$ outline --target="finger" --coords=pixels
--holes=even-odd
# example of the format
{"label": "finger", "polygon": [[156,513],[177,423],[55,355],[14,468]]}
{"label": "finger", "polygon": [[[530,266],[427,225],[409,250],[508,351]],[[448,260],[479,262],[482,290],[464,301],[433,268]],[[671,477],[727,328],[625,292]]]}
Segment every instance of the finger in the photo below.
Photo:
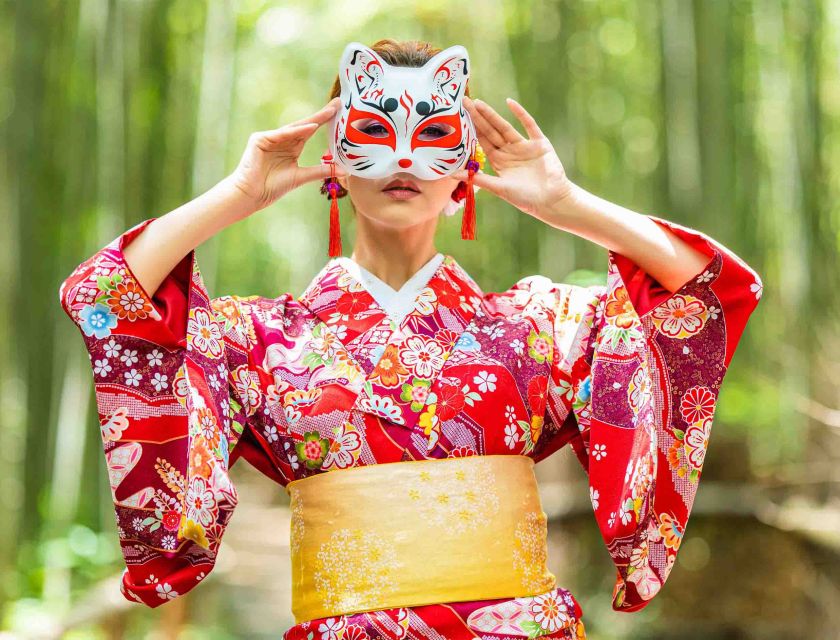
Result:
{"label": "finger", "polygon": [[507,143],[516,143],[524,140],[524,137],[506,120],[493,109],[489,104],[477,99],[474,102],[477,108],[488,124],[496,130]]}
{"label": "finger", "polygon": [[335,97],[325,104],[321,109],[310,116],[290,123],[291,124],[304,124],[314,122],[320,125],[330,120],[334,116],[340,105],[340,97]]}
{"label": "finger", "polygon": [[491,151],[505,145],[506,143],[502,136],[491,126],[480,112],[473,106],[468,108],[480,142],[485,151]]}
{"label": "finger", "polygon": [[[497,195],[501,195],[502,191],[502,178],[481,172],[476,172],[473,177],[473,183],[479,187]],[[469,173],[465,170],[460,170],[453,173],[452,176],[457,179],[466,181]]]}
{"label": "finger", "polygon": [[545,137],[534,118],[527,111],[524,107],[512,98],[506,98],[509,107],[523,126],[530,139],[533,140],[540,138]]}
{"label": "finger", "polygon": [[[318,165],[300,167],[298,173],[302,185],[313,181],[325,179],[331,177],[331,169],[330,165],[326,163]],[[346,170],[336,164],[335,171],[336,178],[346,178],[347,174]]]}
{"label": "finger", "polygon": [[270,149],[275,149],[304,142],[311,137],[320,125],[311,122],[309,123],[293,124],[287,125],[278,129],[261,132],[259,133],[263,148]]}

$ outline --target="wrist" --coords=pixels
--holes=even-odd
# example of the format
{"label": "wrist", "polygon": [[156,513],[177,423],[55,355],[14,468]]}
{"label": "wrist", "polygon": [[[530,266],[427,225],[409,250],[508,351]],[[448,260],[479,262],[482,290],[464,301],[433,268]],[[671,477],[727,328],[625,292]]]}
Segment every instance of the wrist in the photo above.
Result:
{"label": "wrist", "polygon": [[582,195],[584,190],[570,180],[567,179],[563,187],[550,197],[547,205],[538,217],[551,226],[561,229],[567,230],[570,223],[574,220],[575,212],[579,209],[578,204]]}
{"label": "wrist", "polygon": [[260,208],[255,198],[247,193],[241,186],[240,182],[235,174],[230,174],[218,182],[211,190],[216,192],[218,196],[224,203],[224,208],[229,214],[233,222],[246,218],[251,215],[260,209]]}

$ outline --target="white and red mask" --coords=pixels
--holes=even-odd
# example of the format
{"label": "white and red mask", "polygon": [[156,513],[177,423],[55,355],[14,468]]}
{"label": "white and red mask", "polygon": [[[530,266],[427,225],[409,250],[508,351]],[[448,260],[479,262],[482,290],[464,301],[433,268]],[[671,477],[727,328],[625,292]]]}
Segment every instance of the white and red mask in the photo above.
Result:
{"label": "white and red mask", "polygon": [[329,130],[329,150],[335,162],[349,173],[363,178],[376,179],[400,172],[408,172],[424,180],[438,179],[465,167],[477,140],[474,125],[462,102],[470,70],[468,52],[462,45],[455,45],[436,54],[421,67],[390,66],[372,49],[358,42],[351,42],[344,48],[339,67],[340,92],[341,104]]}

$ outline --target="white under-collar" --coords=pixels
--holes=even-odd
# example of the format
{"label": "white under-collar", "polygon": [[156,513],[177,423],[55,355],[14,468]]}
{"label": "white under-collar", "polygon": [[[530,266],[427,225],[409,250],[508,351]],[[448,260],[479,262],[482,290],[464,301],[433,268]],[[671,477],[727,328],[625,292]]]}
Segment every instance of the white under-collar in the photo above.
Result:
{"label": "white under-collar", "polygon": [[398,327],[405,317],[413,308],[420,291],[425,288],[444,259],[444,255],[439,252],[425,264],[406,281],[398,291],[394,289],[389,285],[347,256],[340,256],[335,258],[355,279],[359,281]]}

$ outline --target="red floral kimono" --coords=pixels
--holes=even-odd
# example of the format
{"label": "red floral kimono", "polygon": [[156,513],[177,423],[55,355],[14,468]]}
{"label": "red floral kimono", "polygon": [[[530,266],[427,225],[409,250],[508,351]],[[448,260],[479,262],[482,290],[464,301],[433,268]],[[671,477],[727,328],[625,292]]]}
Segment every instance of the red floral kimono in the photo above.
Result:
{"label": "red floral kimono", "polygon": [[[675,292],[668,291],[626,257],[609,252],[607,284],[587,287],[554,282],[543,276],[524,277],[504,292],[484,293],[452,257],[446,255],[398,327],[348,269],[331,259],[301,295],[209,297],[192,252],[171,272],[153,296],[141,288],[122,256],[124,247],[154,219],[138,223],[77,267],[60,286],[60,304],[80,329],[90,357],[103,442],[126,569],[121,582],[124,596],[153,608],[192,590],[212,570],[224,531],[238,500],[228,470],[241,457],[283,486],[294,479],[364,465],[429,458],[518,453],[539,462],[569,443],[587,474],[594,516],[616,568],[613,609],[628,612],[642,610],[658,592],[673,567],[698,485],[722,380],[763,285],[756,272],[721,244],[698,231],[650,216],[710,257],[705,267]],[[349,614],[301,622],[284,633],[284,639],[583,638],[580,605],[569,591],[559,587],[541,595],[471,602],[453,602]]]}

